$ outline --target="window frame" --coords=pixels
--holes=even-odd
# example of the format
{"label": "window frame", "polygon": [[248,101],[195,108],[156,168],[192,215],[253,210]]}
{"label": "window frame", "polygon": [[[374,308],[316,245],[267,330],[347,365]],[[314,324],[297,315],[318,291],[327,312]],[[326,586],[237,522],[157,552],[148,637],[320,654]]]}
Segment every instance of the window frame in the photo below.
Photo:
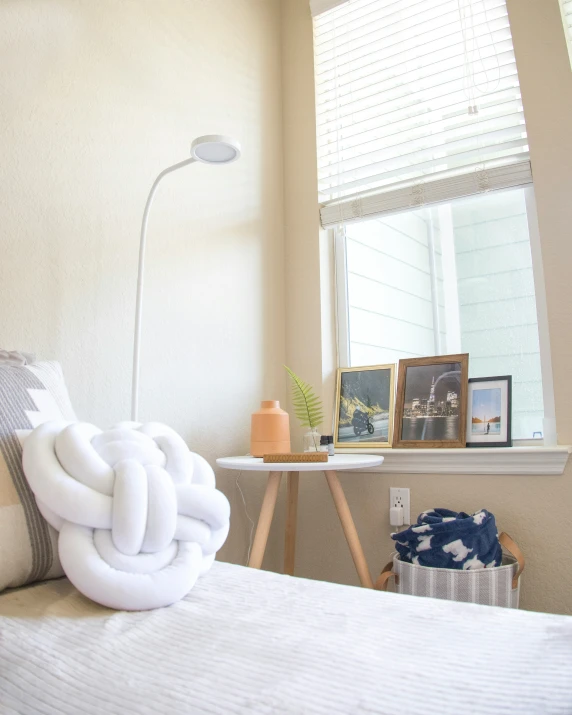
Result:
{"label": "window frame", "polygon": [[[545,284],[535,198],[533,184],[523,185],[527,216],[534,282],[538,327],[544,409],[543,438],[513,439],[514,444],[518,446],[531,445],[555,446],[557,442],[556,435],[555,407],[552,366]],[[327,229],[334,246],[336,335],[338,359],[338,367],[351,367],[349,309],[347,271],[346,234],[344,223],[334,228]],[[403,209],[386,213],[402,213]],[[363,217],[364,222],[371,217]],[[457,197],[449,199],[455,201]]]}

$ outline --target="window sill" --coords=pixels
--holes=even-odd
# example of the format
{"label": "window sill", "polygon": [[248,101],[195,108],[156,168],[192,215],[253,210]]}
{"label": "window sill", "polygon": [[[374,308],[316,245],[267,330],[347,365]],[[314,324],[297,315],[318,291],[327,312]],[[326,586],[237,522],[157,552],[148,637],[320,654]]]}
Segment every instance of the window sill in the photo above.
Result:
{"label": "window sill", "polygon": [[337,454],[375,454],[385,457],[381,466],[364,470],[369,472],[415,474],[528,475],[561,475],[564,471],[572,446],[542,447],[519,446],[510,448],[422,449],[336,449]]}

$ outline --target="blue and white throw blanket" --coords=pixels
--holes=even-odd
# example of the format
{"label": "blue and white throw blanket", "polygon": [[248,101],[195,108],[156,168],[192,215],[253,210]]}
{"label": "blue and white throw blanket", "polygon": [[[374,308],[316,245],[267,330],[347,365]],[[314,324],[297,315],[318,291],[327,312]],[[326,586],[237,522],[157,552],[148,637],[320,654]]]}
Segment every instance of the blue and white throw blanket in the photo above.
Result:
{"label": "blue and white throw blanket", "polygon": [[426,511],[419,515],[417,523],[406,530],[391,535],[395,542],[401,560],[423,566],[466,570],[500,566],[502,561],[502,551],[499,541],[494,515],[486,510],[480,510],[472,515],[439,508]]}

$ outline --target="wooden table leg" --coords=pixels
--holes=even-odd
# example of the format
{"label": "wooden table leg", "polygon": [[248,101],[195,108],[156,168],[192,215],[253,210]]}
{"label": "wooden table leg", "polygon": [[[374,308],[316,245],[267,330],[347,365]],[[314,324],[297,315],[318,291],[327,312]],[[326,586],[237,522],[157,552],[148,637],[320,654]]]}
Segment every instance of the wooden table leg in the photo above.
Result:
{"label": "wooden table leg", "polygon": [[362,587],[373,588],[373,584],[366,560],[351,513],[341,485],[335,471],[324,471],[338,514]]}
{"label": "wooden table leg", "polygon": [[282,473],[280,472],[270,472],[266,489],[258,521],[248,566],[255,568],[261,568],[271,524],[273,517],[279,489]]}
{"label": "wooden table leg", "polygon": [[288,482],[287,505],[285,537],[284,566],[284,573],[290,575],[294,575],[297,516],[298,493],[299,481],[299,472],[290,472],[288,475]]}

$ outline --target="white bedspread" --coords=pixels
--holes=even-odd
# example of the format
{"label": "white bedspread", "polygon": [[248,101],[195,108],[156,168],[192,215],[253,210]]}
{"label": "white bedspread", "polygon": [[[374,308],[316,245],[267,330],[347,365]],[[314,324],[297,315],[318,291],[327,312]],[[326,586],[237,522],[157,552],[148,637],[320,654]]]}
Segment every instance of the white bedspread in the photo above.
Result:
{"label": "white bedspread", "polygon": [[0,596],[0,713],[90,714],[255,713],[387,714],[494,715],[570,715],[572,711],[572,618],[423,599],[292,578],[217,562],[186,599],[170,607],[143,613],[114,612],[88,601],[63,579]]}

